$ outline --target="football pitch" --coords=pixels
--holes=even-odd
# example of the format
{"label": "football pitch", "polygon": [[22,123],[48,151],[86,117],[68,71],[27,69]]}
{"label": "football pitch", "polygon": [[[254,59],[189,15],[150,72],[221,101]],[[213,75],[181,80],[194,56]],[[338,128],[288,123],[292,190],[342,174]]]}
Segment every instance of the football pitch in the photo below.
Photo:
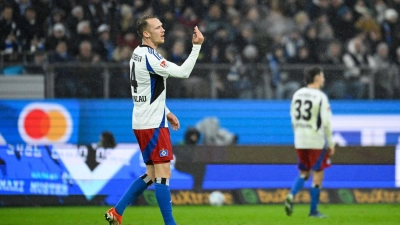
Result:
{"label": "football pitch", "polygon": [[[286,216],[282,205],[235,205],[218,207],[206,206],[174,206],[174,216],[179,225],[264,225],[268,224],[279,225],[314,225],[357,225],[374,224],[396,225],[400,224],[400,205],[396,204],[354,204],[350,205],[340,204],[320,205],[320,211],[330,216],[324,219],[310,218],[307,217],[308,209],[308,205],[295,205],[295,211],[291,217]],[[110,207],[100,206],[90,206],[68,207],[58,206],[56,207],[4,207],[0,208],[0,224],[3,225],[71,225],[96,225],[98,224],[109,225],[104,219],[104,212]],[[131,206],[126,209],[123,220],[123,225],[163,225],[162,218],[158,208],[153,206]]]}

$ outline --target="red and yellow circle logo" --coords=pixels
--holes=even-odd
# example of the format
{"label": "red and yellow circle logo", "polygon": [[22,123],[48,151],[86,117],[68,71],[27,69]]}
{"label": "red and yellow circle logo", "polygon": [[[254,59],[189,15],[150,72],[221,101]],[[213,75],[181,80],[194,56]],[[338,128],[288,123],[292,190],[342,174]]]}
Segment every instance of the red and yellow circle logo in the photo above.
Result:
{"label": "red and yellow circle logo", "polygon": [[38,144],[59,143],[63,143],[68,141],[70,137],[72,132],[73,122],[70,114],[66,108],[61,105],[54,103],[30,103],[21,111],[18,122],[18,129],[22,139],[27,143]]}

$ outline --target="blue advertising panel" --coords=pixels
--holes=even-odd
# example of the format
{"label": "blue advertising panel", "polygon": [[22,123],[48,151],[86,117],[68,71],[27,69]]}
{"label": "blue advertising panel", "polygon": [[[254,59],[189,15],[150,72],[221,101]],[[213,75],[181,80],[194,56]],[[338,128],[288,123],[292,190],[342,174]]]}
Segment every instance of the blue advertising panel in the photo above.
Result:
{"label": "blue advertising panel", "polygon": [[[58,196],[79,195],[83,195],[89,200],[97,195],[104,195],[108,196],[106,200],[110,204],[115,204],[116,199],[123,194],[133,180],[145,173],[146,169],[141,156],[139,148],[137,144],[119,144],[116,148],[110,149],[98,148],[94,145],[75,145],[71,144],[53,145],[23,145],[25,144],[13,145],[0,145],[0,195],[53,195]],[[171,189],[191,189],[193,184],[192,176],[175,170],[173,161],[172,165]]]}
{"label": "blue advertising panel", "polygon": [[[14,101],[0,100],[0,143],[8,143],[17,144],[22,143],[45,144],[62,143],[85,144],[98,142],[100,134],[104,131],[109,131],[114,134],[117,143],[136,143],[131,126],[133,104],[130,99],[121,99],[119,100],[78,100]],[[168,108],[178,117],[181,127],[178,131],[171,131],[171,141],[175,146],[182,142],[187,128],[194,126],[203,119],[209,117],[218,117],[220,127],[238,135],[238,145],[293,145],[293,136],[289,114],[290,101],[244,100],[195,100],[191,99],[183,100],[172,99],[167,101]],[[371,146],[396,145],[400,136],[400,101],[332,101],[331,106],[333,114],[332,124],[334,133],[334,140],[342,146]]]}
{"label": "blue advertising panel", "polygon": [[78,101],[71,100],[65,101],[47,101],[0,101],[0,144],[8,143],[17,144],[25,143],[36,144],[74,143],[78,142],[78,129],[80,125],[79,116],[80,111]]}

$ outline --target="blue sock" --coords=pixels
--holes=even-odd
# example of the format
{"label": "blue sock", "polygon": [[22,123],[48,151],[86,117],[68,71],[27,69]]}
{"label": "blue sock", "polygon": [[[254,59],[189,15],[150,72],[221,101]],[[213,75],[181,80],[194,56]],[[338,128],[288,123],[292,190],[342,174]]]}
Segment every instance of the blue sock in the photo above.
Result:
{"label": "blue sock", "polygon": [[129,205],[137,199],[143,192],[149,186],[153,183],[149,176],[145,174],[133,181],[133,182],[125,193],[116,205],[115,208],[117,213],[122,216],[123,213],[127,206]]}
{"label": "blue sock", "polygon": [[319,186],[317,185],[313,186],[310,190],[311,201],[310,208],[310,213],[313,213],[317,211],[317,207],[319,202],[320,190]]}
{"label": "blue sock", "polygon": [[169,185],[169,179],[165,178],[156,178],[155,189],[156,198],[161,212],[164,220],[165,225],[176,225],[176,223],[174,220],[172,213],[172,206],[170,189],[168,185]]}
{"label": "blue sock", "polygon": [[302,177],[300,176],[296,178],[290,191],[290,193],[294,196],[303,188],[305,181],[306,180]]}

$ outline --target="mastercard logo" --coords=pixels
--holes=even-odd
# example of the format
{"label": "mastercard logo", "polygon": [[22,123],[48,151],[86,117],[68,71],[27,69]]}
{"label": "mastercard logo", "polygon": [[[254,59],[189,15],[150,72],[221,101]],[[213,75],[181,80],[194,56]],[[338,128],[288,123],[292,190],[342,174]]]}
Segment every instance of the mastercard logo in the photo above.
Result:
{"label": "mastercard logo", "polygon": [[21,112],[18,121],[18,129],[22,139],[28,143],[36,144],[59,143],[63,143],[68,141],[71,135],[73,126],[73,122],[70,114],[66,108],[61,105],[53,103],[32,103],[24,107]]}

